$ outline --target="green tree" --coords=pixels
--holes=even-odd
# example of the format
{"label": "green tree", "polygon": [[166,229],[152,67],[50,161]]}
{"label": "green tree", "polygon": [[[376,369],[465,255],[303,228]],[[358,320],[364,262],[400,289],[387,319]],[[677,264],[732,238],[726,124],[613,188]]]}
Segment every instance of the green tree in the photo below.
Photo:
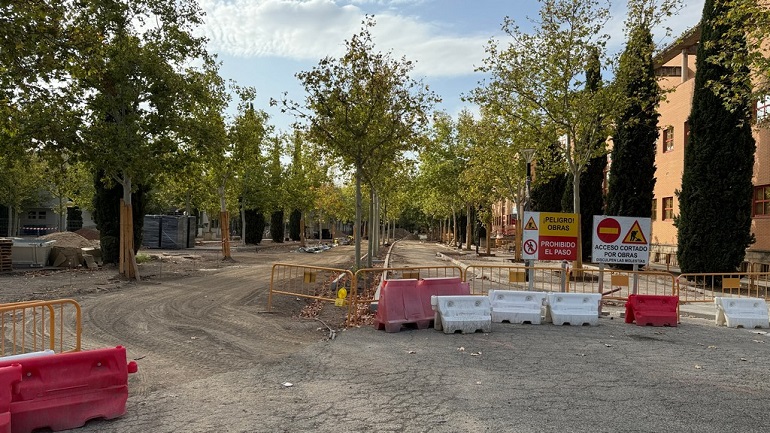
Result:
{"label": "green tree", "polygon": [[[361,31],[346,42],[346,53],[339,59],[325,57],[311,71],[299,72],[297,76],[308,94],[304,106],[284,100],[285,108],[297,114],[300,119],[308,122],[308,131],[312,141],[326,149],[333,157],[341,159],[345,165],[354,168],[357,193],[356,206],[355,232],[359,234],[362,215],[361,183],[373,180],[371,169],[376,169],[382,160],[392,160],[401,152],[414,150],[414,137],[417,130],[427,123],[426,113],[436,99],[423,84],[410,78],[409,74],[413,68],[413,63],[404,59],[396,60],[389,54],[375,52],[370,30],[375,24],[373,17],[367,17],[363,22]],[[355,251],[356,268],[360,267],[361,247],[360,236],[356,236]]]}
{"label": "green tree", "polygon": [[[487,85],[474,91],[473,99],[483,106],[489,105],[506,117],[515,120],[526,128],[536,147],[542,151],[561,138],[563,159],[572,178],[573,192],[573,207],[576,213],[580,213],[580,179],[589,161],[606,151],[602,140],[608,136],[615,95],[612,86],[601,86],[595,92],[584,88],[586,80],[585,74],[597,51],[600,61],[604,58],[604,47],[607,36],[601,32],[609,17],[608,6],[596,0],[543,0],[538,21],[534,23],[533,33],[525,33],[507,17],[502,28],[513,40],[502,50],[497,41],[490,41],[481,71],[490,74],[491,78]],[[577,267],[581,267],[582,257],[578,257]]]}
{"label": "green tree", "polygon": [[[165,0],[111,1],[93,1],[75,2],[73,26],[85,40],[70,67],[72,93],[79,94],[84,113],[82,120],[82,142],[74,144],[71,150],[77,157],[104,171],[105,177],[121,186],[129,222],[132,218],[132,194],[137,184],[149,184],[156,173],[170,169],[181,147],[211,145],[194,139],[188,140],[188,124],[182,120],[193,115],[192,105],[209,103],[211,91],[200,77],[215,75],[216,65],[206,54],[204,37],[193,36],[193,28],[202,23],[202,12],[196,3]],[[137,276],[131,236],[123,244],[127,248],[120,252],[121,271],[128,277]],[[189,65],[200,60],[203,66],[195,69]]]}
{"label": "green tree", "polygon": [[630,3],[627,27],[628,38],[625,50],[621,56],[619,69],[616,80],[622,94],[621,107],[613,134],[612,167],[609,178],[609,190],[607,200],[607,207],[609,215],[647,217],[651,216],[655,182],[655,166],[656,146],[658,135],[658,108],[662,95],[654,70],[653,56],[655,49],[650,28],[657,23],[653,1],[639,0]]}
{"label": "green tree", "polygon": [[[768,34],[770,34],[770,8],[766,1],[748,0],[720,0],[717,6],[730,13],[710,15],[709,22],[702,20],[701,26],[720,27],[724,32],[724,38],[714,41],[712,46],[708,46],[708,63],[720,66],[729,72],[724,76],[711,78],[704,84],[720,97],[722,103],[728,111],[741,113],[744,109],[745,101],[745,93],[749,91],[749,100],[767,103],[770,99],[770,52],[767,48]],[[752,86],[747,90],[745,80],[745,69],[751,70]],[[770,116],[757,118],[759,124],[766,127],[770,122]]]}
{"label": "green tree", "polygon": [[[755,143],[751,129],[752,106],[750,73],[746,66],[733,70],[711,60],[725,49],[734,50],[736,56],[747,55],[745,36],[719,21],[718,17],[732,13],[730,3],[717,0],[706,0],[703,11],[701,40],[698,46],[693,104],[689,120],[690,136],[685,155],[681,190],[678,194],[680,215],[674,219],[679,234],[677,256],[682,272],[731,272],[737,269],[744,257],[746,248],[754,241],[750,230],[752,210],[752,176],[754,163]],[[732,109],[727,109],[713,89],[729,85],[734,104]]]}
{"label": "green tree", "polygon": [[44,164],[34,152],[28,152],[21,157],[17,155],[13,157],[0,156],[0,202],[6,205],[11,210],[11,218],[9,226],[10,234],[15,236],[19,231],[19,215],[25,207],[38,205],[43,198],[44,184],[42,177]]}

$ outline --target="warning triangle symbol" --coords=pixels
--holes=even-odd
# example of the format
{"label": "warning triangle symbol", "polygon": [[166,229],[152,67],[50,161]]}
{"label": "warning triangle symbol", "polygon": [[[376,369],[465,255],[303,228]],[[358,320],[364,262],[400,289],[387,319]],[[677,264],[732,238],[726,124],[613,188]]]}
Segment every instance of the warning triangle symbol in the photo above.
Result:
{"label": "warning triangle symbol", "polygon": [[532,216],[530,218],[524,228],[526,230],[538,230],[538,228]]}
{"label": "warning triangle symbol", "polygon": [[648,244],[639,224],[636,220],[624,238],[622,242],[624,244]]}

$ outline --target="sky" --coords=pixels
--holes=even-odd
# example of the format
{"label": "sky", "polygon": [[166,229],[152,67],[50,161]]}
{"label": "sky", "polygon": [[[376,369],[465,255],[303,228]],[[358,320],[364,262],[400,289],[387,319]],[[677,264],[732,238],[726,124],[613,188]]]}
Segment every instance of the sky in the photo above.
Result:
{"label": "sky", "polygon": [[[376,51],[391,52],[397,58],[404,57],[417,63],[410,78],[421,80],[443,100],[434,108],[445,111],[454,117],[465,108],[477,113],[472,104],[462,101],[462,96],[470,93],[485,76],[475,71],[485,57],[485,47],[490,39],[504,40],[505,36],[501,29],[504,18],[509,15],[524,30],[531,28],[529,18],[537,18],[540,7],[538,0],[199,0],[206,15],[202,31],[207,36],[209,52],[216,54],[221,63],[220,76],[241,86],[253,86],[257,91],[257,99],[254,105],[270,114],[270,122],[280,131],[289,132],[294,118],[269,105],[270,99],[281,99],[285,91],[290,100],[302,102],[306,93],[294,74],[312,69],[326,55],[337,58],[344,54],[344,43],[360,30],[365,15],[373,15],[377,23],[372,33]],[[685,4],[676,15],[654,30],[656,43],[664,46],[699,22],[704,0],[684,0]],[[624,45],[623,22],[625,18],[625,0],[614,0],[611,6],[612,18],[604,28],[611,37],[607,52],[618,56]],[[667,38],[663,27],[670,27],[673,35]]]}

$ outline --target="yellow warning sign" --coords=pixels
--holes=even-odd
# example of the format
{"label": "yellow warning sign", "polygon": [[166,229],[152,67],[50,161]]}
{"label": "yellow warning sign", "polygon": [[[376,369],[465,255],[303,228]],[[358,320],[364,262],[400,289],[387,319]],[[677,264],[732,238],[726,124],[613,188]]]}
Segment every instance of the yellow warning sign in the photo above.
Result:
{"label": "yellow warning sign", "polygon": [[624,238],[622,242],[624,244],[647,244],[647,241],[641,229],[638,221],[635,221],[634,223]]}
{"label": "yellow warning sign", "polygon": [[524,228],[526,230],[538,230],[538,228],[535,221],[533,217],[530,217],[530,218]]}

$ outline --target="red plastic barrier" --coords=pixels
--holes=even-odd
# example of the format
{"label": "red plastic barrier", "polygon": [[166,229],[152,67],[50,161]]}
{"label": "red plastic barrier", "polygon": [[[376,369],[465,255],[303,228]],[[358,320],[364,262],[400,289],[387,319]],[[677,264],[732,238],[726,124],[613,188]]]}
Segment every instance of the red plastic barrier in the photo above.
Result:
{"label": "red plastic barrier", "polygon": [[458,295],[466,295],[470,294],[469,284],[462,281],[461,277],[452,277],[448,278],[431,278],[419,280],[411,279],[385,280],[379,293],[380,297],[374,323],[375,328],[379,330],[383,329],[387,332],[398,332],[403,325],[412,324],[419,329],[429,328],[434,319],[434,314],[430,302],[431,296]]}
{"label": "red plastic barrier", "polygon": [[420,312],[422,307],[417,288],[417,279],[398,279],[384,281],[380,291],[380,296],[374,322],[375,329],[380,330],[384,329],[385,331],[390,333],[399,331],[402,325],[409,323],[414,323],[421,329],[426,328],[431,324],[429,320],[426,322],[420,318]]}
{"label": "red plastic barrier", "polygon": [[[136,362],[126,364],[126,349],[119,346],[114,348],[57,354],[14,361],[7,361],[20,363],[22,367],[22,381],[14,388],[10,407],[12,428],[12,433],[29,433],[36,429],[47,428],[56,431],[80,427],[89,420],[99,418],[112,419],[125,414],[128,394],[127,375],[137,371]],[[0,358],[0,367],[6,366]]]}
{"label": "red plastic barrier", "polygon": [[628,323],[636,322],[637,326],[677,326],[678,322],[678,316],[677,309],[679,300],[678,296],[650,295],[630,295],[626,304],[625,322]]}
{"label": "red plastic barrier", "polygon": [[11,410],[12,392],[15,384],[21,381],[22,377],[22,366],[17,363],[4,367],[0,368],[0,433],[12,433],[11,424]]}

